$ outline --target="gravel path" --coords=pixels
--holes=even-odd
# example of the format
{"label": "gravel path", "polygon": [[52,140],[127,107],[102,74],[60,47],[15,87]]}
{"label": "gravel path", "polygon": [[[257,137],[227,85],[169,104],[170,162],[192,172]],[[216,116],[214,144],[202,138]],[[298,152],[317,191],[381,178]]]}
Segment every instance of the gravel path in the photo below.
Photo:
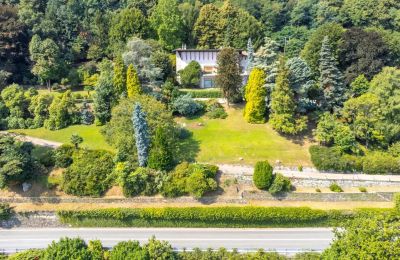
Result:
{"label": "gravel path", "polygon": [[62,144],[63,143],[56,142],[38,138],[22,135],[6,132],[2,131],[4,132],[0,132],[0,135],[8,135],[13,137],[20,141],[27,142],[31,142],[32,144],[45,147],[56,148],[60,147]]}

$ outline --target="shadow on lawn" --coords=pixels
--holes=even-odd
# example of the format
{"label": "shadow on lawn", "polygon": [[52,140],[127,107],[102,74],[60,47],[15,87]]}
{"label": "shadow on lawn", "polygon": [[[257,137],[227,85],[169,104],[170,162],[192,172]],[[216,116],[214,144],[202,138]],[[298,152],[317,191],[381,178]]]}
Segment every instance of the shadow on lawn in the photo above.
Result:
{"label": "shadow on lawn", "polygon": [[186,129],[182,128],[180,131],[179,142],[177,146],[177,161],[182,162],[186,161],[189,162],[195,162],[198,154],[200,150],[200,143],[199,141],[194,139],[193,137],[193,133]]}

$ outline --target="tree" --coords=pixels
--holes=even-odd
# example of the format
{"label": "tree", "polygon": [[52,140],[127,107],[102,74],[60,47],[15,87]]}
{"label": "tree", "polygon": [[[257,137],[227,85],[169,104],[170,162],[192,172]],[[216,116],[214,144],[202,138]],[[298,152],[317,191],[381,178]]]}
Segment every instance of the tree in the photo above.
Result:
{"label": "tree", "polygon": [[115,90],[116,94],[120,96],[126,94],[126,77],[127,79],[125,65],[123,61],[122,56],[118,55],[114,62],[114,66],[113,83]]}
{"label": "tree", "polygon": [[34,35],[31,41],[29,46],[30,56],[31,60],[35,63],[32,69],[32,73],[38,77],[42,82],[46,82],[49,90],[51,90],[51,80],[55,80],[58,79],[60,69],[61,65],[60,63],[61,59],[60,50],[56,43],[51,39],[46,39],[42,41],[38,35]]}
{"label": "tree", "polygon": [[32,115],[34,115],[33,123],[33,127],[38,128],[42,127],[43,126],[46,119],[48,119],[49,115],[49,108],[52,103],[53,99],[53,95],[48,95],[45,94],[41,95],[36,95],[31,98],[31,101],[28,109]]}
{"label": "tree", "polygon": [[134,97],[135,95],[139,95],[143,92],[142,91],[139,80],[138,75],[135,68],[134,68],[133,64],[130,64],[128,67],[127,74],[127,78],[126,82],[127,88],[127,96],[130,98]]}
{"label": "tree", "polygon": [[77,134],[73,134],[70,139],[71,143],[75,146],[75,149],[79,149],[79,145],[84,141],[82,137]]}
{"label": "tree", "polygon": [[272,184],[273,182],[273,168],[267,161],[263,161],[261,162],[257,162],[254,169],[253,178],[253,182],[256,187],[261,190],[268,190]]}
{"label": "tree", "polygon": [[218,53],[217,59],[218,73],[216,79],[216,85],[221,88],[225,98],[227,99],[228,103],[235,103],[240,102],[242,98],[240,89],[242,85],[242,80],[239,63],[239,54],[235,49],[231,48],[224,48]]}
{"label": "tree", "polygon": [[52,130],[58,130],[66,127],[72,124],[76,123],[80,123],[79,117],[77,117],[77,109],[70,90],[63,94],[54,98],[49,108],[49,116],[47,120],[45,120],[44,124],[45,128]]}
{"label": "tree", "polygon": [[192,1],[187,1],[180,4],[179,7],[180,13],[182,14],[183,28],[184,34],[182,40],[183,38],[183,43],[187,44],[190,47],[194,47],[196,46],[195,37],[196,37],[194,29],[197,20],[199,16],[200,11],[202,4],[201,2],[196,0]]}
{"label": "tree", "polygon": [[146,249],[141,247],[139,242],[135,241],[129,241],[125,242],[120,242],[116,245],[113,248],[110,252],[109,257],[110,260],[132,259],[137,259],[150,260],[147,250]]}
{"label": "tree", "polygon": [[194,30],[199,47],[203,49],[213,49],[221,47],[223,43],[224,38],[223,37],[223,33],[222,29],[221,18],[219,10],[215,5],[211,4],[207,4],[201,8],[200,13],[193,30]]}
{"label": "tree", "polygon": [[174,260],[178,259],[177,253],[175,253],[171,245],[166,241],[160,241],[155,239],[155,237],[152,237],[145,246],[146,249],[149,254],[149,258],[151,259],[166,260]]}
{"label": "tree", "polygon": [[400,235],[399,217],[394,215],[385,216],[385,215],[376,216],[372,216],[356,218],[345,224],[343,229],[339,229],[335,230],[335,238],[330,247],[323,252],[322,259],[389,259],[395,259],[400,257],[400,241],[397,239]]}
{"label": "tree", "polygon": [[94,96],[94,111],[96,119],[96,124],[103,125],[107,123],[111,118],[111,110],[115,105],[117,101],[117,96],[116,98],[115,90],[113,84],[113,70],[111,62],[107,60],[105,60],[101,63],[100,68],[101,72],[96,87],[96,92]]}
{"label": "tree", "polygon": [[244,112],[244,117],[248,123],[265,123],[266,117],[266,102],[267,90],[265,84],[265,80],[266,76],[263,70],[258,68],[254,68],[251,72],[245,91],[245,96],[246,104]]}
{"label": "tree", "polygon": [[91,259],[91,255],[87,248],[85,241],[79,238],[73,238],[75,239],[67,238],[63,238],[58,242],[53,241],[47,248],[44,252],[42,259],[48,260],[53,259],[72,259],[70,258],[77,259]]}
{"label": "tree", "polygon": [[132,119],[134,129],[138,158],[139,166],[143,167],[147,166],[150,143],[150,139],[148,125],[145,114],[142,110],[140,103],[136,103],[134,109]]}
{"label": "tree", "polygon": [[337,62],[332,52],[329,39],[328,37],[325,37],[323,41],[320,53],[320,79],[319,81],[320,87],[323,91],[324,95],[323,105],[327,111],[336,111],[340,109],[345,99],[345,87],[343,81],[343,76],[337,66]]}
{"label": "tree", "polygon": [[334,115],[328,112],[325,112],[320,116],[317,127],[314,132],[314,135],[317,141],[322,145],[329,146],[333,144],[334,142],[334,137],[336,130],[337,124],[336,119]]}
{"label": "tree", "polygon": [[253,44],[251,38],[248,39],[247,48],[247,64],[246,68],[247,72],[251,72],[254,66],[254,58],[255,60],[254,53],[255,55],[254,50]]}
{"label": "tree", "polygon": [[339,51],[338,47],[340,43],[342,36],[344,32],[344,28],[340,24],[334,23],[326,23],[317,28],[311,36],[305,45],[301,53],[301,57],[305,60],[312,70],[313,72],[318,74],[320,65],[320,54],[321,46],[323,42],[325,37],[328,37],[329,41],[331,45],[331,53],[333,57],[337,57]]}
{"label": "tree", "polygon": [[185,88],[198,88],[200,85],[201,81],[202,69],[200,64],[196,61],[191,61],[184,69],[178,72],[180,77],[180,81],[181,85]]}
{"label": "tree", "polygon": [[168,50],[172,50],[180,46],[182,42],[182,36],[183,23],[181,14],[179,10],[177,0],[159,0],[150,18],[151,23],[156,32],[157,32],[158,38],[163,47]]}
{"label": "tree", "polygon": [[264,70],[266,74],[266,86],[269,93],[270,94],[274,87],[275,82],[277,74],[277,71],[279,63],[279,46],[277,42],[269,38],[265,38],[265,44],[259,48],[255,55],[254,66],[260,68]]}
{"label": "tree", "polygon": [[370,87],[370,83],[366,77],[362,74],[361,73],[350,85],[351,89],[349,94],[347,94],[351,97],[358,97],[368,92],[368,91]]}
{"label": "tree", "polygon": [[289,84],[289,72],[285,64],[285,61],[281,57],[280,65],[276,82],[275,87],[271,94],[271,104],[270,123],[274,129],[281,133],[293,135],[303,131],[307,128],[307,117],[300,117],[296,116],[296,105],[293,92]]}
{"label": "tree", "polygon": [[169,171],[173,166],[174,161],[172,149],[173,149],[173,144],[171,143],[174,139],[169,136],[174,133],[168,133],[165,129],[161,128],[157,128],[155,135],[153,138],[148,161],[148,167],[154,169],[158,170],[162,170]]}
{"label": "tree", "polygon": [[353,82],[356,77],[362,74],[370,81],[375,75],[381,71],[384,66],[388,65],[390,60],[389,49],[388,47],[379,33],[372,31],[365,31],[359,28],[349,28],[343,35],[341,44],[339,45],[340,53],[339,57],[341,67],[344,72],[345,78],[345,83],[348,85]]}

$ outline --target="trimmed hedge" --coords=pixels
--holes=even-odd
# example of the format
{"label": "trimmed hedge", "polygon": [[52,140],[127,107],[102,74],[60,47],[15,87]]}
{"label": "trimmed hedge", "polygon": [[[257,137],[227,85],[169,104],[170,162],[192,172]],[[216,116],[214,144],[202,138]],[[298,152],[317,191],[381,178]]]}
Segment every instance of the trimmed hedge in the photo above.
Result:
{"label": "trimmed hedge", "polygon": [[181,89],[180,91],[182,95],[189,94],[190,94],[192,98],[221,98],[223,97],[222,93],[220,89],[205,89],[197,90],[185,89]]}
{"label": "trimmed hedge", "polygon": [[247,206],[245,207],[217,207],[155,208],[115,209],[104,209],[84,211],[59,211],[58,215],[63,223],[67,223],[76,226],[97,227],[95,226],[114,227],[222,227],[315,227],[334,226],[348,219],[358,215],[375,214],[394,211],[385,209],[375,209],[348,211],[331,210],[327,211],[314,209],[303,207],[257,207]]}

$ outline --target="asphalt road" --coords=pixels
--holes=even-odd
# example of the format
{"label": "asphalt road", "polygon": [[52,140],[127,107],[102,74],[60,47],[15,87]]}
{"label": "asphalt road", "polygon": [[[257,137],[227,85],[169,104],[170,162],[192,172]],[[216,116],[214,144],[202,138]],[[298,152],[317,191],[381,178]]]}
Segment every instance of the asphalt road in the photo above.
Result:
{"label": "asphalt road", "polygon": [[185,249],[189,250],[197,247],[203,249],[224,247],[228,249],[238,249],[241,251],[254,251],[261,248],[270,251],[275,251],[280,253],[289,254],[306,251],[321,251],[329,246],[333,236],[331,229],[317,228],[283,229],[193,229],[129,228],[87,228],[83,229],[63,228],[57,229],[20,229],[0,230],[0,252],[11,253],[22,250],[33,248],[46,248],[53,240],[57,240],[63,237],[79,237],[87,240],[100,239],[105,247],[111,247],[122,241],[133,240],[137,240],[144,243],[153,236],[160,240],[169,241],[176,250],[181,250]]}

